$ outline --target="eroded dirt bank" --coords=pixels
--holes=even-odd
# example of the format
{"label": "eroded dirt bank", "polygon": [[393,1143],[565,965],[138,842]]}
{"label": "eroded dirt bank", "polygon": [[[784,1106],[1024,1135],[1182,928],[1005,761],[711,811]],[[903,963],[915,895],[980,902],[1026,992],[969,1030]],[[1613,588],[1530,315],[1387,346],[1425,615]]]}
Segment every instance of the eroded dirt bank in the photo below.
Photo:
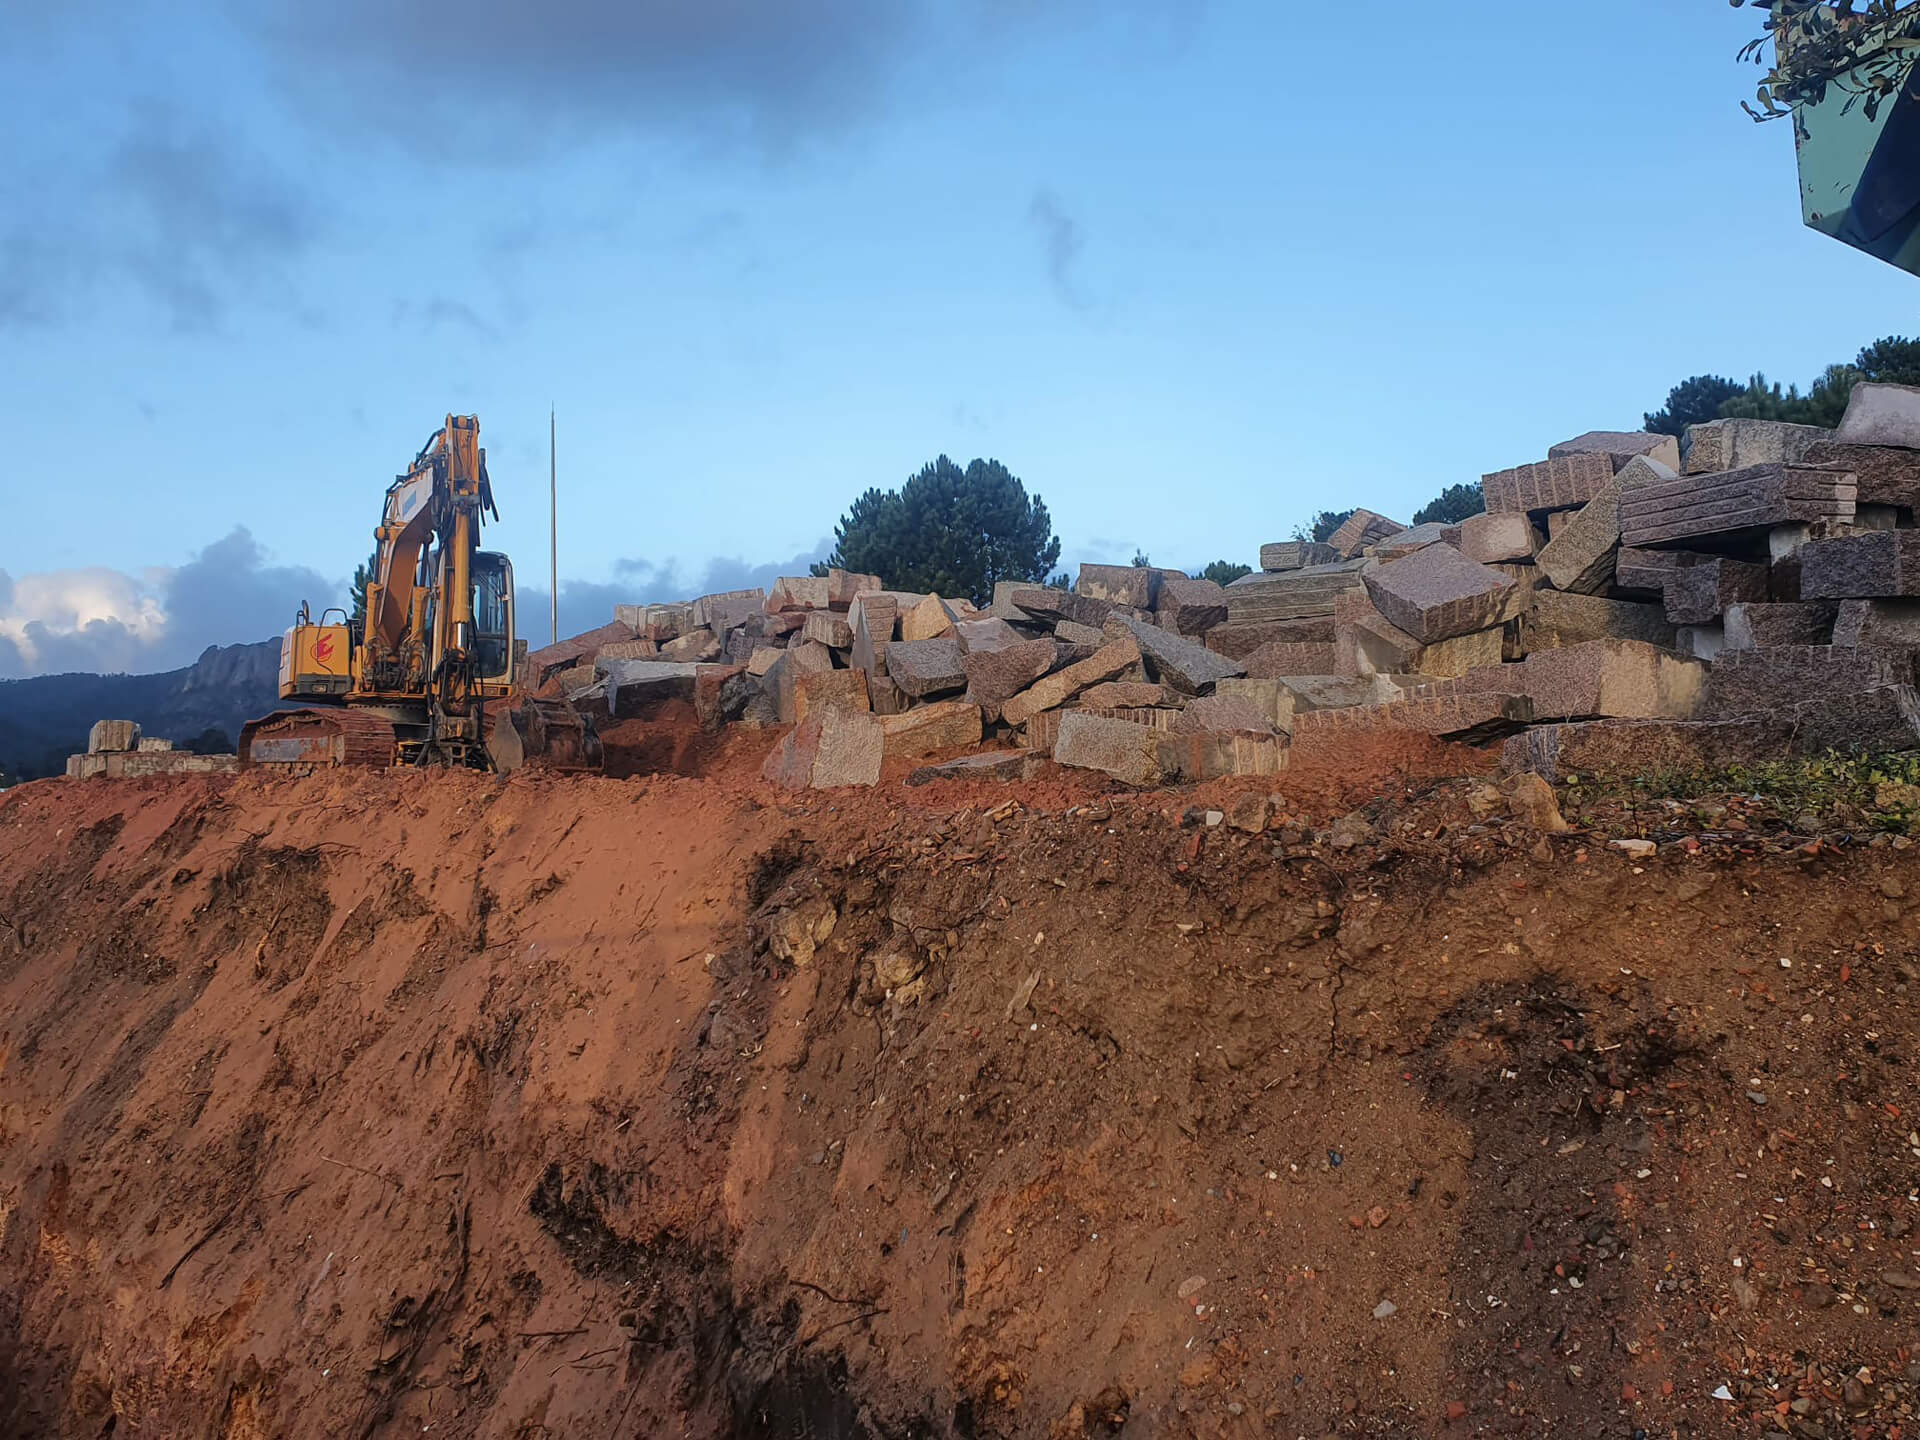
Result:
{"label": "eroded dirt bank", "polygon": [[942,797],[892,786],[848,802],[665,777],[624,783],[399,776],[29,785],[0,803],[0,1433],[26,1436],[817,1436],[1915,1434],[1917,1110],[1912,1002],[1920,881],[1914,850],[1630,860],[1598,843],[1472,820],[1463,781],[1387,786],[1351,848],[1304,843],[1351,803],[1281,778],[1293,823],[1261,836],[1177,824],[1186,797],[1102,797],[1042,786]]}

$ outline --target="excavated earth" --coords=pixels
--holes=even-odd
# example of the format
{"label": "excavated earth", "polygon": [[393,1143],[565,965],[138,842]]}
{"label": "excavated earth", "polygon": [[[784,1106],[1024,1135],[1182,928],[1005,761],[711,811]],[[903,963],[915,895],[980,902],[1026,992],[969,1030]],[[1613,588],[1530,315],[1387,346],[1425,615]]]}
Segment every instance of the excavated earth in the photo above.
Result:
{"label": "excavated earth", "polygon": [[[1613,848],[1591,817],[1552,840],[1488,807],[1485,755],[1429,744],[1346,752],[1279,777],[1135,796],[1059,771],[1012,785],[940,783],[792,797],[757,780],[765,735],[680,744],[630,736],[625,780],[384,773],[35,783],[0,796],[0,1434],[23,1437],[561,1437],[1920,1436],[1915,955],[1920,946],[1920,862],[1905,844],[1670,842],[1646,859]],[[1258,835],[1186,815],[1278,789],[1274,827]]]}

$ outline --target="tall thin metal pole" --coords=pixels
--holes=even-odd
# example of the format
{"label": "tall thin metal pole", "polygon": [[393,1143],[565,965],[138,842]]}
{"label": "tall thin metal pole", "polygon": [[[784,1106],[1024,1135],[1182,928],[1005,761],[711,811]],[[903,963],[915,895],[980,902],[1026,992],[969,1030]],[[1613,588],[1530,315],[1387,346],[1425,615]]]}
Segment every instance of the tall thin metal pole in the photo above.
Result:
{"label": "tall thin metal pole", "polygon": [[556,412],[550,408],[550,541],[551,585],[550,592],[552,643],[558,644],[558,578],[557,555],[557,425]]}

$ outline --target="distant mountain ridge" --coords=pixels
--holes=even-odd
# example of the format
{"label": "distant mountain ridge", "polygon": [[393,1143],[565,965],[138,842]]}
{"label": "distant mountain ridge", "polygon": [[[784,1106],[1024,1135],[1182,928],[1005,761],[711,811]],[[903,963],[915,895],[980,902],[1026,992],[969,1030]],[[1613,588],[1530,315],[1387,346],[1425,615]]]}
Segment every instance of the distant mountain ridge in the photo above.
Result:
{"label": "distant mountain ridge", "polygon": [[102,718],[131,719],[140,724],[144,733],[177,741],[191,740],[210,728],[220,728],[234,741],[243,722],[278,706],[279,640],[208,648],[191,667],[147,675],[71,673],[0,682],[0,773],[22,780],[63,773],[66,755],[84,750],[92,723]]}

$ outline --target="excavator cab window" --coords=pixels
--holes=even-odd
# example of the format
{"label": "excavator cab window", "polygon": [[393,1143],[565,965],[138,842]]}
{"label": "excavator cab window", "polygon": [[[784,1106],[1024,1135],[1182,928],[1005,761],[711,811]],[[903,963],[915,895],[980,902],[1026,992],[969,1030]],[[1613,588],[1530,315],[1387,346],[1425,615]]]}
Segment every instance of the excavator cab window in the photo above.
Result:
{"label": "excavator cab window", "polygon": [[514,626],[512,569],[508,558],[502,553],[479,551],[473,559],[475,635],[474,656],[481,680],[506,682],[511,679]]}

